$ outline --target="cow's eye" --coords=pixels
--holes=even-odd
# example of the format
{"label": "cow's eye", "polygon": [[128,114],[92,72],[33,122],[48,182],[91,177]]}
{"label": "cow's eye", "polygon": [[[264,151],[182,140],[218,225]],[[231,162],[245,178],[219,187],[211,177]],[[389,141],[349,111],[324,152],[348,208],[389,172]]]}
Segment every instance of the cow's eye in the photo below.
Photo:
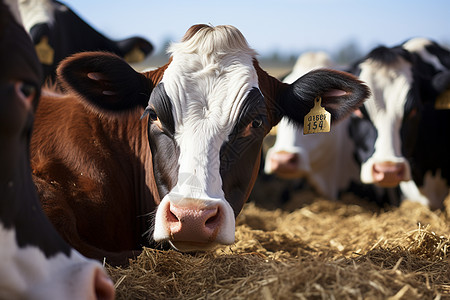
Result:
{"label": "cow's eye", "polygon": [[263,123],[262,119],[256,118],[258,119],[253,120],[251,124],[252,128],[259,128],[261,127]]}
{"label": "cow's eye", "polygon": [[20,87],[20,90],[26,98],[30,97],[34,97],[34,95],[36,92],[36,87],[32,84],[26,83],[22,83]]}
{"label": "cow's eye", "polygon": [[151,121],[156,121],[158,120],[158,116],[156,112],[152,109],[149,109],[148,114]]}

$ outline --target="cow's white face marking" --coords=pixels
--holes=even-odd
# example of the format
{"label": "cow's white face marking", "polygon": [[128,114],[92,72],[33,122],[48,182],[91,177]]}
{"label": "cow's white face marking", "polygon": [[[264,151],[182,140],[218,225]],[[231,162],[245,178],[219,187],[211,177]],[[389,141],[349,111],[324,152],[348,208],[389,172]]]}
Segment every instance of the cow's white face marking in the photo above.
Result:
{"label": "cow's white face marking", "polygon": [[258,79],[253,64],[255,52],[242,42],[225,40],[221,33],[216,31],[214,35],[207,35],[200,32],[186,41],[171,46],[172,60],[165,72],[162,81],[167,94],[171,100],[175,127],[175,140],[179,148],[180,155],[178,161],[179,169],[177,185],[165,196],[157,210],[154,234],[155,241],[169,239],[169,233],[162,212],[170,202],[180,205],[196,202],[205,207],[218,203],[225,217],[221,229],[216,238],[216,242],[224,244],[230,244],[234,242],[235,223],[233,210],[225,199],[220,172],[220,148],[226,142],[238,119],[242,103],[252,88],[258,87]]}
{"label": "cow's white face marking", "polygon": [[44,254],[39,248],[32,246],[21,248],[17,246],[14,229],[6,229],[0,222],[0,260],[1,264],[0,271],[0,299],[66,299],[69,297],[72,299],[97,299],[94,287],[94,279],[97,272],[104,272],[100,264],[96,261],[84,258],[76,251],[72,249],[70,258],[62,253],[54,256],[50,258],[46,258]]}
{"label": "cow's white face marking", "polygon": [[425,62],[430,64],[437,70],[442,71],[446,71],[446,67],[442,65],[442,64],[437,56],[433,55],[426,50],[426,47],[432,45],[431,41],[425,38],[415,38],[406,42],[402,47],[410,52],[415,53],[417,53]]}
{"label": "cow's white face marking", "polygon": [[369,116],[374,125],[377,130],[378,136],[375,143],[375,152],[367,161],[362,164],[361,171],[361,181],[365,183],[373,183],[372,169],[375,163],[385,162],[400,163],[405,163],[405,175],[404,180],[410,180],[411,176],[410,167],[406,159],[402,156],[400,130],[402,123],[407,95],[411,88],[413,79],[411,64],[400,57],[399,61],[394,64],[387,67],[370,59],[360,65],[361,68],[360,79],[365,82],[372,89],[372,94],[364,105]]}
{"label": "cow's white face marking", "polygon": [[52,26],[54,22],[54,14],[55,8],[53,2],[49,0],[19,0],[19,8],[20,12],[23,22],[23,24],[27,32],[30,32],[31,28],[35,25],[41,23],[47,23]]}

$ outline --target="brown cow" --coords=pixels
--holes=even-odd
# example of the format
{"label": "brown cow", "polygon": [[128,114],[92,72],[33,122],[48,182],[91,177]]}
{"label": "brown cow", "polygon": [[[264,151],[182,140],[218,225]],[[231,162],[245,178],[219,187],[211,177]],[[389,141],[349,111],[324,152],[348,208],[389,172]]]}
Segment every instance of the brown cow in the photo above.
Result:
{"label": "brown cow", "polygon": [[322,104],[331,114],[333,120],[342,119],[362,103],[369,95],[367,87],[350,74],[329,70],[316,70],[305,75],[290,85],[273,78],[259,67],[255,51],[250,48],[242,34],[232,26],[193,25],[181,41],[170,46],[171,58],[165,66],[143,74],[135,72],[126,62],[114,55],[100,52],[80,53],[65,60],[58,69],[58,76],[65,90],[64,95],[46,93],[42,98],[36,117],[36,123],[32,143],[32,162],[37,184],[45,211],[64,237],[83,254],[99,259],[106,255],[111,263],[120,263],[122,258],[143,245],[168,244],[181,251],[207,250],[219,244],[230,244],[234,242],[235,219],[246,201],[253,186],[259,167],[262,139],[284,115],[300,125],[312,106],[316,97],[322,96]]}

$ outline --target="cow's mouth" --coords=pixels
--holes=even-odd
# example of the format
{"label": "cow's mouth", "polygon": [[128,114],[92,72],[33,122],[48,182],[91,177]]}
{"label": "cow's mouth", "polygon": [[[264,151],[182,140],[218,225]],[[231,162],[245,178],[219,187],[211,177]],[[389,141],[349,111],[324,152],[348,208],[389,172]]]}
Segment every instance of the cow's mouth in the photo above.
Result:
{"label": "cow's mouth", "polygon": [[405,176],[405,165],[401,163],[394,163],[387,162],[383,163],[378,163],[374,164],[372,172],[373,177],[375,184],[381,187],[388,188],[394,187],[398,186],[400,182],[404,180]]}

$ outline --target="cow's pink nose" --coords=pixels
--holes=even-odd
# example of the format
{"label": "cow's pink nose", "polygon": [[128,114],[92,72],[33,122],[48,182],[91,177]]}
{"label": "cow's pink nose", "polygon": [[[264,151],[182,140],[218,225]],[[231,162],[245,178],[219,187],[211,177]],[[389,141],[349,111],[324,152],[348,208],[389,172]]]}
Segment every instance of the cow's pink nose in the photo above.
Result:
{"label": "cow's pink nose", "polygon": [[109,278],[101,269],[97,270],[96,271],[94,279],[94,283],[95,295],[97,300],[113,300],[115,297],[115,291],[114,286],[112,282]]}
{"label": "cow's pink nose", "polygon": [[373,165],[372,174],[375,183],[382,187],[396,187],[400,182],[405,180],[405,176],[406,164],[404,163],[383,162],[379,163],[376,163]]}
{"label": "cow's pink nose", "polygon": [[222,223],[222,213],[218,206],[200,207],[196,204],[192,204],[180,206],[170,203],[168,212],[167,213],[168,227],[172,241],[178,242],[199,243],[214,243]]}
{"label": "cow's pink nose", "polygon": [[282,151],[273,153],[270,159],[271,166],[272,172],[276,174],[281,177],[289,178],[296,177],[298,172],[298,166],[300,158],[297,153],[293,153]]}

